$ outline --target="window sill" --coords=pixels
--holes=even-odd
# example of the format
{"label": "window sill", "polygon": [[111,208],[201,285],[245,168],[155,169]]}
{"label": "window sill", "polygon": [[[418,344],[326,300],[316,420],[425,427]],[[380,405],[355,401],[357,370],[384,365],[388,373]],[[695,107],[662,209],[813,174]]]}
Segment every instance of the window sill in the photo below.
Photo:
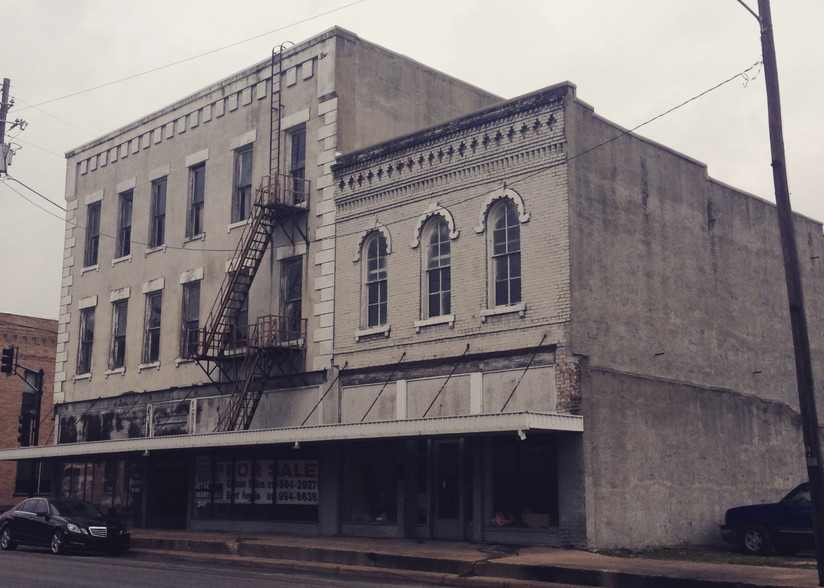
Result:
{"label": "window sill", "polygon": [[113,259],[111,263],[113,268],[116,264],[118,264],[126,262],[131,262],[132,256],[131,254],[127,255],[119,258]]}
{"label": "window sill", "polygon": [[388,338],[391,330],[391,326],[387,324],[388,325],[382,325],[362,330],[355,331],[355,342],[359,341],[361,338],[368,337],[381,334]]}
{"label": "window sill", "polygon": [[420,332],[421,328],[425,328],[431,326],[443,324],[447,324],[451,327],[454,327],[455,315],[450,313],[449,315],[445,315],[428,318],[429,319],[418,320],[413,323],[417,334]]}
{"label": "window sill", "polygon": [[121,367],[119,368],[111,369],[105,371],[105,376],[107,379],[110,375],[114,375],[118,374],[123,375],[125,374],[125,367]]}
{"label": "window sill", "polygon": [[81,381],[90,381],[92,377],[91,373],[90,372],[88,373],[75,375],[73,379],[74,382]]}
{"label": "window sill", "polygon": [[518,313],[521,318],[524,317],[526,310],[526,304],[523,302],[515,305],[495,307],[488,309],[483,309],[480,311],[481,323],[485,323],[488,316],[494,316],[514,313]]}
{"label": "window sill", "polygon": [[178,367],[182,364],[185,364],[194,363],[195,360],[192,358],[176,358],[175,361],[175,366]]}
{"label": "window sill", "polygon": [[88,266],[81,269],[81,276],[85,274],[86,273],[94,271],[95,272],[99,271],[99,264],[95,264],[95,265]]}
{"label": "window sill", "polygon": [[138,371],[138,373],[144,370],[149,369],[154,369],[152,368],[159,370],[161,364],[159,360],[155,362],[143,364],[139,364],[137,367]]}
{"label": "window sill", "polygon": [[187,245],[186,244],[194,241],[198,241],[205,240],[206,235],[205,232],[189,237],[186,237],[183,241],[183,246]]}
{"label": "window sill", "polygon": [[166,244],[165,244],[151,248],[146,249],[144,252],[144,257],[146,257],[150,254],[158,252],[165,252],[167,248]]}
{"label": "window sill", "polygon": [[246,218],[246,219],[231,223],[227,225],[227,233],[229,233],[234,229],[238,228],[243,227],[249,224],[251,218]]}

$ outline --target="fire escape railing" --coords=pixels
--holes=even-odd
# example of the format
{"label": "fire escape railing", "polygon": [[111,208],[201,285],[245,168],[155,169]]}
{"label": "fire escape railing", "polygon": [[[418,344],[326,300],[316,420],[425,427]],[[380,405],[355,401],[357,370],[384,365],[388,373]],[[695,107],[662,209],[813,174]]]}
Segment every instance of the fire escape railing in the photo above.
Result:
{"label": "fire escape railing", "polygon": [[244,430],[249,428],[262,394],[266,376],[270,373],[275,357],[271,350],[297,351],[302,348],[305,342],[307,320],[271,315],[261,318],[249,328],[247,345],[240,368],[241,377],[235,379],[227,410],[219,422],[216,430],[225,431],[238,430],[238,426]]}
{"label": "fire escape railing", "polygon": [[197,355],[205,359],[219,357],[227,349],[237,317],[247,297],[252,283],[265,253],[271,241],[273,230],[277,225],[279,212],[288,216],[295,209],[306,210],[308,206],[309,181],[284,175],[272,175],[262,179],[249,220],[242,233],[230,263],[230,268],[221,285],[211,310],[198,337]]}

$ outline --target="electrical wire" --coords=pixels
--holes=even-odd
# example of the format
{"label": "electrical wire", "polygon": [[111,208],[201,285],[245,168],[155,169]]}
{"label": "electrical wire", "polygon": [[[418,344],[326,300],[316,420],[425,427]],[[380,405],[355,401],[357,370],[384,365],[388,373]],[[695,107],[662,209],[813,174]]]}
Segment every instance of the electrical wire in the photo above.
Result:
{"label": "electrical wire", "polygon": [[[649,119],[627,130],[621,130],[619,134],[596,145],[568,157],[564,160],[546,165],[534,170],[511,176],[506,180],[508,185],[516,185],[543,173],[565,165],[569,162],[592,152],[623,137],[631,134],[635,131],[663,117],[741,77],[748,81],[752,79],[747,76],[748,73],[763,63],[759,60],[749,67],[712,87]],[[449,205],[454,206],[485,197],[499,190],[498,186],[480,194],[474,194],[460,200],[454,201]],[[407,217],[403,217],[386,223],[378,223],[382,226],[389,226],[406,222],[421,217],[418,212]],[[336,238],[362,234],[364,230],[360,229],[347,233],[336,233]]]}
{"label": "electrical wire", "polygon": [[[516,174],[507,179],[508,185],[516,185],[545,172],[564,165],[634,132],[643,127],[669,114],[741,77],[748,81],[753,78],[748,77],[748,73],[762,64],[761,60],[757,60],[754,64],[706,90],[651,118],[629,129],[622,130],[615,136],[578,153],[567,157],[565,160],[549,164],[522,174]],[[201,253],[205,252],[226,253],[232,253],[236,249],[222,249],[182,247],[166,244],[167,249],[177,250]],[[452,206],[483,198],[497,191],[497,187],[478,194],[473,194],[463,199],[453,202]],[[18,183],[65,212],[66,209],[15,178],[8,176],[8,178]],[[407,217],[400,218],[380,225],[389,226],[404,223],[419,217],[418,212]],[[16,193],[31,203],[57,218],[63,219],[36,204],[9,186]],[[361,234],[363,230],[358,230],[348,233],[337,233],[335,237],[343,237]],[[86,229],[79,222],[65,220],[73,228]],[[132,245],[144,246],[148,247],[148,243],[134,240],[129,240]],[[100,232],[100,236],[117,241],[117,237]],[[314,243],[321,241],[316,239],[309,242]]]}
{"label": "electrical wire", "polygon": [[355,0],[354,2],[332,9],[322,13],[299,20],[264,33],[192,56],[145,71],[89,88],[44,101],[18,109],[18,112],[30,108],[34,108],[101,89],[166,69],[243,44],[328,15],[352,7],[367,0]]}

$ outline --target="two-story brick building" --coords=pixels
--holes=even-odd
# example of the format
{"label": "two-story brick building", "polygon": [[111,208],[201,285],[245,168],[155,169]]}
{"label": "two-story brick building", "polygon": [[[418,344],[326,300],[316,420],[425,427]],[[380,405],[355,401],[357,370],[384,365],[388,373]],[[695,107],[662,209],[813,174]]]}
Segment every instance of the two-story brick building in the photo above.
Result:
{"label": "two-story brick building", "polygon": [[[67,185],[69,207],[55,397],[60,441],[52,447],[0,452],[0,459],[51,459],[56,493],[88,499],[140,525],[344,535],[425,537],[611,548],[713,542],[723,509],[741,501],[767,498],[792,485],[803,472],[790,332],[774,205],[708,179],[705,166],[598,117],[567,82],[506,102],[335,29],[70,153]],[[796,217],[810,317],[821,315],[821,223]],[[822,351],[821,328],[811,328],[815,357]],[[253,196],[249,177],[265,176]]]}
{"label": "two-story brick building", "polygon": [[[16,375],[0,375],[0,395],[4,406],[0,414],[0,448],[13,448],[19,445],[19,418],[23,409],[23,394],[27,395],[26,411],[35,410],[36,402],[35,393],[38,380],[36,373],[43,369],[42,393],[39,410],[40,420],[37,441],[41,446],[53,443],[54,422],[52,404],[57,327],[55,320],[4,313],[0,313],[0,347],[6,348],[15,347],[14,358],[18,364],[15,368]],[[18,466],[13,462],[0,462],[0,511],[32,493],[48,494],[51,490],[51,469],[36,462],[23,462]],[[34,441],[34,435],[32,431],[29,436],[30,441]],[[34,426],[30,422],[29,431]]]}
{"label": "two-story brick building", "polygon": [[[574,543],[603,548],[714,542],[725,509],[743,501],[768,499],[797,484],[804,472],[789,318],[775,206],[709,179],[704,165],[599,118],[567,82],[339,158],[335,168],[337,217],[337,282],[360,285],[337,293],[335,320],[335,360],[340,369],[342,421],[395,421],[397,439],[362,443],[346,454],[350,476],[360,469],[386,491],[397,475],[372,464],[399,457],[399,513],[421,533],[489,541]],[[810,317],[822,315],[821,223],[795,217]],[[811,329],[815,358],[822,357],[821,326]],[[360,512],[343,487],[344,514]]]}

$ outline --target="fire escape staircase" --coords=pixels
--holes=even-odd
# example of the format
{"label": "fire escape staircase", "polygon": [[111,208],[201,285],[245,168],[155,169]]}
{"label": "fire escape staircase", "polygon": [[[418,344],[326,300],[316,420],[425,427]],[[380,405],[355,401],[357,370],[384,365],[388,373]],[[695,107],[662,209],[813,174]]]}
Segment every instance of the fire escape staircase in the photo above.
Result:
{"label": "fire escape staircase", "polygon": [[[294,245],[298,235],[306,241],[306,230],[303,222],[308,205],[309,185],[307,181],[277,174],[263,178],[249,219],[240,238],[227,273],[203,328],[197,331],[195,359],[200,363],[214,363],[232,384],[229,407],[218,424],[218,430],[226,431],[248,429],[260,400],[266,380],[276,365],[285,368],[304,346],[307,320],[271,315],[262,317],[248,328],[248,333],[243,333],[238,325],[238,319],[263,258],[272,240],[273,234],[279,228]],[[204,367],[204,371],[211,377],[212,370]]]}
{"label": "fire escape staircase", "polygon": [[[280,154],[283,58],[286,44],[273,49],[271,65],[271,92],[269,142],[269,175],[263,178],[257,191],[248,222],[240,238],[227,273],[203,328],[189,334],[194,358],[214,384],[220,387],[221,381],[232,383],[228,406],[215,428],[222,431],[247,430],[250,426],[267,380],[276,367],[285,375],[300,372],[299,362],[306,340],[306,319],[273,315],[265,316],[248,326],[237,324],[252,284],[274,234],[283,235],[294,247],[299,239],[307,243],[307,213],[309,202],[309,182],[304,179],[280,174]],[[217,370],[219,382],[215,382],[213,375]]]}

